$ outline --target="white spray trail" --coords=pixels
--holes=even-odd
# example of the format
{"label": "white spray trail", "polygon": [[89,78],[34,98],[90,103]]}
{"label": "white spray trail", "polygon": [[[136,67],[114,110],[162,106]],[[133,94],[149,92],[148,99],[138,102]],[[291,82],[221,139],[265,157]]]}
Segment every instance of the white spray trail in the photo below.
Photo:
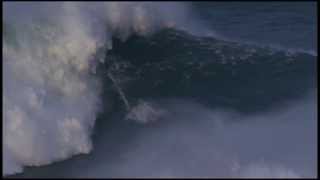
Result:
{"label": "white spray trail", "polygon": [[110,72],[107,73],[108,76],[111,80],[112,81],[114,86],[119,94],[121,99],[123,102],[125,106],[127,111],[131,110],[130,105],[124,93],[121,88],[118,84],[116,80]]}

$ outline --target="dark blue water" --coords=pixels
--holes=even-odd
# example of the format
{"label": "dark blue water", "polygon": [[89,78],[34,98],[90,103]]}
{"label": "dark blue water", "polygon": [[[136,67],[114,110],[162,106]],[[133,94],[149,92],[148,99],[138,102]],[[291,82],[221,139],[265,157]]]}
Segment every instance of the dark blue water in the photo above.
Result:
{"label": "dark blue water", "polygon": [[198,13],[208,25],[218,33],[227,38],[253,42],[264,44],[272,44],[276,46],[316,51],[317,45],[317,2],[238,2],[230,3],[218,2],[208,3],[200,2],[198,3],[194,3],[199,9]]}

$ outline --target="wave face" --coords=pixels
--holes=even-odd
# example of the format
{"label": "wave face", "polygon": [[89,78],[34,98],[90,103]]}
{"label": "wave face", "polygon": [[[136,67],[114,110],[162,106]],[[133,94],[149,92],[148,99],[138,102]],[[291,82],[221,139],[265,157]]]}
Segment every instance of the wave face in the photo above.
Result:
{"label": "wave face", "polygon": [[[279,136],[291,123],[277,124],[276,120],[291,119],[295,110],[283,113],[291,115],[268,116],[264,118],[248,118],[246,116],[290,107],[290,101],[303,98],[317,87],[317,63],[315,54],[304,51],[280,49],[268,46],[224,40],[208,29],[206,25],[196,20],[188,5],[179,3],[166,3],[96,2],[92,3],[78,2],[58,3],[52,2],[40,3],[4,2],[3,63],[4,96],[3,117],[3,168],[4,176],[22,172],[25,166],[42,166],[67,159],[74,155],[91,153],[91,159],[75,161],[75,167],[82,162],[98,169],[91,160],[97,158],[112,163],[105,166],[111,169],[106,176],[203,176],[260,177],[299,177],[312,175],[309,159],[303,161],[308,169],[306,175],[300,172],[298,166],[294,166],[294,170],[263,162],[245,162],[251,156],[245,153],[241,163],[227,155],[218,158],[219,151],[205,154],[212,157],[201,170],[192,171],[193,167],[178,168],[176,172],[160,167],[164,162],[154,166],[147,159],[141,162],[137,160],[147,150],[160,154],[158,144],[147,138],[138,139],[138,147],[124,147],[139,153],[136,159],[134,154],[124,154],[133,161],[120,166],[112,157],[117,155],[104,152],[100,148],[108,145],[111,150],[119,146],[113,131],[123,132],[118,123],[124,119],[133,120],[143,125],[163,121],[165,125],[170,120],[193,122],[196,116],[204,120],[196,127],[199,131],[191,130],[187,124],[172,124],[170,129],[163,129],[174,136],[175,128],[180,128],[182,133],[176,138],[188,137],[187,149],[195,146],[204,139],[211,142],[207,137],[199,135],[198,141],[196,133],[207,126],[216,126],[216,120],[236,122],[263,119],[261,124],[249,123],[249,129],[243,125],[235,125],[228,129],[215,129],[218,135],[211,136],[218,143],[206,148],[236,149],[241,153],[246,148],[233,146],[232,137],[239,137],[239,142],[246,141],[255,128],[262,130],[261,140],[266,141],[260,146],[266,149],[276,144],[282,147],[280,140],[273,143],[269,142],[267,127],[274,128],[275,136]],[[136,172],[129,171],[133,163],[141,163],[142,167],[159,168],[160,175],[150,169],[150,175],[137,167]],[[205,108],[186,103],[166,103],[159,105],[163,99],[182,99],[207,106]],[[221,116],[211,109],[226,109],[246,118],[238,118]],[[292,136],[299,138],[293,131],[298,128],[301,121],[293,121]],[[95,169],[83,176],[103,177]],[[137,128],[124,126],[127,134],[132,134]],[[154,128],[156,136],[161,137],[162,129]],[[68,176],[65,174],[49,174],[43,176]],[[61,167],[65,170],[72,159]],[[310,116],[306,127],[313,123]],[[199,155],[198,164],[205,160]],[[173,164],[185,160],[177,158]],[[120,148],[114,152],[127,151]],[[140,145],[140,140],[149,142]],[[276,119],[269,125],[269,119]],[[174,151],[165,156],[175,155]],[[211,166],[218,167],[213,172]],[[302,112],[301,107],[295,108]],[[302,132],[306,131],[303,125]],[[184,170],[189,169],[191,174]]]}
{"label": "wave face", "polygon": [[[141,98],[187,98],[215,107],[231,108],[244,113],[266,110],[268,108],[273,108],[291,98],[303,97],[305,93],[311,89],[316,87],[316,56],[309,53],[279,50],[273,48],[219,40],[215,38],[194,36],[184,32],[171,29],[165,29],[154,34],[150,37],[132,36],[124,43],[114,38],[114,46],[112,50],[108,51],[108,58],[117,63],[110,65],[100,66],[99,72],[104,72],[108,68],[114,69],[114,76],[121,81],[123,78],[122,86],[126,87],[123,91],[133,100]],[[244,101],[247,106],[242,106]],[[273,86],[277,86],[276,90]]]}

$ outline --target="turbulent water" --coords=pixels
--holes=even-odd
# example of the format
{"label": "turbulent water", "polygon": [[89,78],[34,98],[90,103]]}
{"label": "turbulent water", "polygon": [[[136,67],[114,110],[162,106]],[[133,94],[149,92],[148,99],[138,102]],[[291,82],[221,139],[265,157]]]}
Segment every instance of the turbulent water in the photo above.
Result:
{"label": "turbulent water", "polygon": [[275,2],[254,3],[244,2],[183,3],[145,2],[69,2],[65,3],[45,2],[32,3],[16,2],[5,2],[3,25],[3,113],[3,175],[11,177],[313,177],[317,176],[317,101],[316,4],[312,2],[281,3]]}

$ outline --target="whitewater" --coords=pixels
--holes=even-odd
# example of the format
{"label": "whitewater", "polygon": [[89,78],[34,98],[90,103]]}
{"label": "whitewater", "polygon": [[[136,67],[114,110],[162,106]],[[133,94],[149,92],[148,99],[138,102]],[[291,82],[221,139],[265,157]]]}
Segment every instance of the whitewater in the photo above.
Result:
{"label": "whitewater", "polygon": [[[69,2],[65,3],[4,3],[4,38],[3,43],[4,89],[3,93],[4,101],[3,108],[4,116],[3,120],[4,160],[4,174],[10,174],[22,171],[24,165],[42,165],[67,158],[73,155],[81,153],[89,153],[92,148],[90,136],[99,107],[99,97],[100,89],[99,80],[94,78],[90,73],[92,70],[90,65],[96,63],[92,57],[99,46],[106,46],[112,48],[110,37],[115,33],[119,33],[120,38],[124,39],[134,32],[141,33],[149,33],[162,26],[170,25],[174,22],[181,22],[186,10],[175,3],[164,4],[150,3],[141,3],[137,4],[128,2],[84,3]],[[166,17],[166,12],[172,9],[178,10],[174,16]]]}

